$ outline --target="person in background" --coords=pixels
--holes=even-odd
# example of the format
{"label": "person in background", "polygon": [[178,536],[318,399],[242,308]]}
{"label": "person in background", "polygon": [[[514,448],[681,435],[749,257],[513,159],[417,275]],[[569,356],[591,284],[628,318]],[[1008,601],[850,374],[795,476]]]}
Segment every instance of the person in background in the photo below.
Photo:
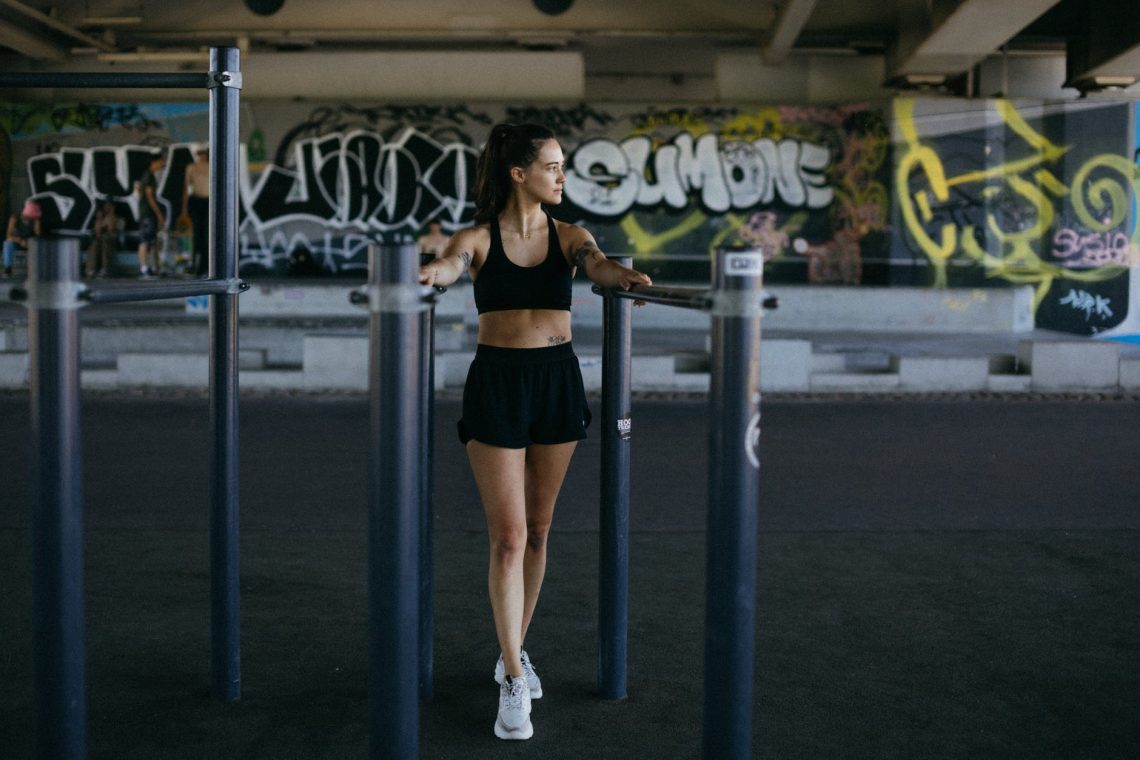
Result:
{"label": "person in background", "polygon": [[166,220],[157,196],[158,181],[157,175],[165,167],[165,158],[161,155],[156,155],[151,161],[147,169],[137,181],[139,225],[138,232],[140,240],[138,254],[141,277],[159,276],[159,264],[157,246],[158,231],[165,227]]}
{"label": "person in background", "polygon": [[571,343],[572,278],[578,269],[601,287],[627,289],[639,284],[652,285],[647,275],[607,259],[585,228],[553,219],[543,206],[561,203],[565,179],[563,150],[550,129],[534,124],[499,124],[494,127],[476,165],[474,226],[453,234],[442,256],[421,266],[418,280],[425,286],[448,286],[470,270],[478,316],[477,348],[464,389],[459,430],[484,508],[489,538],[488,587],[500,654],[493,676],[499,684],[499,709],[493,732],[498,738],[524,740],[532,737],[531,700],[542,696],[542,685],[524,646],[546,569],[547,537],[559,491],[578,441],[585,438],[590,416],[579,364]]}
{"label": "person in background", "polygon": [[191,273],[200,276],[206,274],[208,269],[208,249],[210,178],[209,155],[207,148],[199,148],[196,152],[196,160],[186,167],[186,177],[182,200],[182,215],[189,217],[192,229],[193,249],[191,264]]}
{"label": "person in background", "polygon": [[8,222],[6,236],[3,246],[2,257],[4,276],[11,277],[15,255],[17,251],[26,251],[30,238],[42,236],[41,218],[42,214],[40,206],[34,201],[29,199],[24,205],[20,213],[11,215]]}
{"label": "person in background", "polygon": [[85,270],[87,277],[109,277],[114,255],[118,248],[120,220],[116,213],[115,203],[112,198],[105,196],[96,212],[92,230],[92,241],[86,255]]}
{"label": "person in background", "polygon": [[434,220],[429,223],[428,232],[417,239],[417,245],[421,254],[429,254],[437,258],[442,256],[446,247],[450,237],[442,232],[441,223]]}

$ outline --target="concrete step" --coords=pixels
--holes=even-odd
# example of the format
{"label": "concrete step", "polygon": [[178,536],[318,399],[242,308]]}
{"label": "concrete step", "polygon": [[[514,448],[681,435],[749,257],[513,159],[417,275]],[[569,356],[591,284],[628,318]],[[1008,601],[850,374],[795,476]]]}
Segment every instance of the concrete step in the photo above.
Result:
{"label": "concrete step", "polygon": [[[809,339],[768,339],[761,343],[760,388],[766,392],[1069,392],[1140,391],[1140,353],[1124,350],[1119,343],[1085,340],[1022,341],[1016,355],[1004,354],[961,356],[899,355],[862,349],[814,353]],[[368,338],[364,333],[327,331],[304,336],[300,362],[285,365],[271,361],[269,350],[259,348],[239,350],[240,382],[244,388],[365,391],[368,384]],[[205,350],[188,351],[178,348],[161,351],[126,350],[118,353],[113,362],[85,366],[81,375],[85,388],[140,387],[207,388],[210,361]],[[631,357],[631,388],[640,391],[664,390],[706,391],[710,382],[708,353],[698,349]],[[474,351],[470,349],[436,350],[435,389],[462,389]],[[25,388],[30,378],[27,352],[0,350],[0,388]],[[602,359],[595,349],[586,348],[578,352],[585,385],[591,392],[601,389]]]}

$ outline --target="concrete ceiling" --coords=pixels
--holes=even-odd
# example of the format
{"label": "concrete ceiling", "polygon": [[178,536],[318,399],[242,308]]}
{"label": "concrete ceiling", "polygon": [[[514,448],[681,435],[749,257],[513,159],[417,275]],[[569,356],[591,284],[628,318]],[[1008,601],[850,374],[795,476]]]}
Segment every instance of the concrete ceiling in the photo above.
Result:
{"label": "concrete ceiling", "polygon": [[[962,74],[1003,48],[1031,47],[1069,54],[1069,80],[1091,82],[1140,77],[1140,15],[1133,10],[1134,0],[814,0],[572,0],[564,13],[549,16],[537,8],[555,0],[184,0],[0,0],[0,65],[11,70],[94,70],[109,64],[139,63],[200,68],[205,47],[234,44],[253,56],[260,52],[463,51],[555,50],[581,53],[586,75],[635,74],[662,67],[678,74],[707,74],[717,52],[757,51],[767,65],[781,65],[788,57],[803,51],[883,55],[886,80],[897,85],[940,82]],[[281,6],[271,15],[257,15],[249,7]]]}

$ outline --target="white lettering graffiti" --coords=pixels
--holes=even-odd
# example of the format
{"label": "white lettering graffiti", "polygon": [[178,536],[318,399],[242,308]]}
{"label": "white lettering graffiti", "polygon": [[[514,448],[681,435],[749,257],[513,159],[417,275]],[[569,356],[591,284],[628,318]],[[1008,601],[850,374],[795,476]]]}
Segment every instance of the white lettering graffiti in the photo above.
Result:
{"label": "white lettering graffiti", "polygon": [[[299,222],[348,231],[385,231],[420,228],[432,219],[440,219],[445,229],[456,229],[470,216],[473,206],[468,194],[469,180],[474,167],[475,149],[460,143],[441,145],[417,130],[409,128],[388,143],[375,133],[361,131],[326,135],[294,144],[292,166],[269,165],[253,182],[243,148],[238,170],[243,232],[261,232]],[[84,149],[66,149],[29,158],[28,167],[33,197],[42,202],[50,229],[71,234],[84,232],[90,224],[96,197],[107,196],[127,205],[137,217],[137,203],[132,184],[162,150],[138,145]],[[166,149],[167,167],[158,190],[169,220],[171,210],[180,208],[185,166],[193,160],[193,145],[177,144]]]}
{"label": "white lettering graffiti", "polygon": [[1086,291],[1070,289],[1069,293],[1058,302],[1064,305],[1069,305],[1077,311],[1084,311],[1088,322],[1094,312],[1098,317],[1109,318],[1114,315],[1110,307],[1111,300],[1098,295],[1091,294]]}
{"label": "white lettering graffiti", "polygon": [[721,142],[716,134],[705,134],[695,140],[690,133],[682,133],[654,151],[649,137],[635,136],[618,143],[603,138],[586,141],[574,151],[566,169],[566,197],[585,210],[603,216],[622,216],[635,205],[649,208],[663,203],[678,210],[688,205],[690,195],[699,191],[700,202],[710,211],[720,213],[773,202],[777,197],[788,206],[816,209],[828,206],[835,195],[824,174],[831,157],[826,147],[787,138],[778,142],[765,138],[750,142],[738,141]]}
{"label": "white lettering graffiti", "polygon": [[1053,243],[1053,256],[1062,260],[1061,265],[1067,268],[1089,267],[1093,268],[1114,265],[1130,267],[1140,265],[1140,247],[1135,243],[1131,242],[1126,234],[1121,231],[1083,234],[1071,228],[1061,228],[1055,233]]}

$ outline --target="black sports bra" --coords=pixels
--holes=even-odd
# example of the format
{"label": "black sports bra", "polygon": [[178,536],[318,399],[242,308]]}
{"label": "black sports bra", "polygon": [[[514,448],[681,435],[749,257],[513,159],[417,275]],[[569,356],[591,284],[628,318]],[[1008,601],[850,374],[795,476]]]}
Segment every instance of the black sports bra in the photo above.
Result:
{"label": "black sports bra", "polygon": [[572,298],[572,282],[571,269],[561,250],[554,220],[547,213],[548,227],[548,240],[547,255],[539,264],[529,267],[520,266],[511,261],[504,251],[497,218],[490,223],[491,241],[487,256],[474,281],[474,297],[478,313],[522,309],[570,310]]}

